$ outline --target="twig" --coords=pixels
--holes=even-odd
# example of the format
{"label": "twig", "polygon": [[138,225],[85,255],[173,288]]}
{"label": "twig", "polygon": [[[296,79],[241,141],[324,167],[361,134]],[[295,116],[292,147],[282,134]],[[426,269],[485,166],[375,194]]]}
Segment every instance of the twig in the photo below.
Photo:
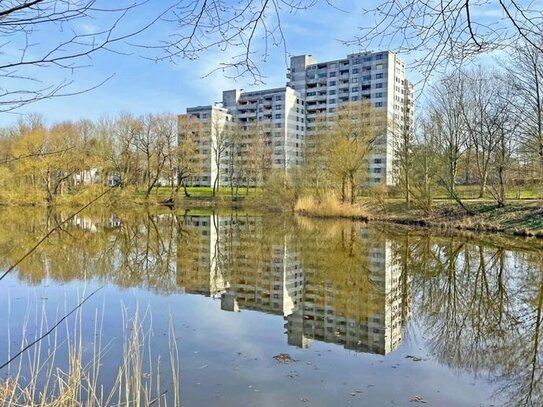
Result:
{"label": "twig", "polygon": [[99,287],[82,300],[82,301],[67,314],[63,317],[44,334],[27,345],[11,358],[6,362],[0,366],[0,370],[6,367],[30,348],[38,343],[49,335],[64,321],[68,318],[96,293],[104,287]]}
{"label": "twig", "polygon": [[47,232],[38,242],[17,261],[4,272],[0,277],[0,281],[4,279],[10,272],[29,256],[51,235],[62,226],[72,219],[84,210],[90,206],[108,193],[116,187],[111,187],[106,190],[86,204],[78,210],[69,216],[63,221],[59,223],[54,227]]}

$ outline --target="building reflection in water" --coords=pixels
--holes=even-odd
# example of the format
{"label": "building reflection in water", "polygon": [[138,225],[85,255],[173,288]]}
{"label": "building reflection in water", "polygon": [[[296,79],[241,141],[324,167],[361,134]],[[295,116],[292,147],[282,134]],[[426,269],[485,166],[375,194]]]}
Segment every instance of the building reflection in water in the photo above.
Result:
{"label": "building reflection in water", "polygon": [[[341,270],[340,263],[332,276],[328,276],[325,266],[321,267],[318,260],[304,263],[303,243],[298,235],[288,233],[288,228],[273,237],[260,217],[224,217],[210,216],[185,216],[180,218],[177,281],[187,292],[220,298],[222,310],[231,311],[253,310],[283,316],[289,345],[307,348],[313,340],[338,344],[348,349],[385,355],[396,349],[401,342],[403,329],[410,316],[411,301],[410,280],[395,251],[394,243],[390,240],[379,238],[367,229],[357,227],[355,236],[361,264],[353,269]],[[329,250],[335,245],[331,240]]]}

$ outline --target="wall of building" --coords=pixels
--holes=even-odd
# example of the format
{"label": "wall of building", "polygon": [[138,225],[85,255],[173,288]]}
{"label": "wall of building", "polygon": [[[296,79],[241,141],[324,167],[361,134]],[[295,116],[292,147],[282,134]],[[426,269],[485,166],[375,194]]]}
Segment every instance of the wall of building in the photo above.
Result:
{"label": "wall of building", "polygon": [[317,62],[312,56],[306,55],[292,57],[288,75],[289,85],[305,96],[307,129],[308,134],[315,130],[315,124],[318,116],[325,116],[328,121],[333,120],[333,115],[341,103],[365,100],[377,109],[384,111],[387,115],[388,131],[376,141],[374,152],[371,156],[368,171],[368,181],[370,185],[385,183],[392,186],[395,182],[395,162],[399,139],[399,130],[405,121],[412,117],[412,96],[408,104],[404,104],[407,82],[405,76],[405,64],[392,52],[365,52],[348,55],[347,58],[324,62]]}
{"label": "wall of building", "polygon": [[[338,60],[319,62],[311,55],[292,56],[287,75],[288,83],[285,87],[246,92],[238,89],[224,91],[222,104],[218,105],[188,108],[186,114],[199,118],[205,127],[199,148],[202,159],[202,168],[199,175],[192,180],[191,184],[211,186],[216,173],[214,157],[211,153],[211,144],[227,127],[229,121],[248,129],[253,128],[259,138],[263,139],[270,150],[270,169],[282,169],[287,172],[303,163],[305,138],[313,132],[318,118],[323,117],[330,123],[339,105],[347,102],[366,101],[375,108],[384,112],[387,118],[387,128],[384,134],[375,141],[373,151],[369,158],[367,181],[369,185],[385,184],[392,185],[396,183],[396,170],[397,152],[401,147],[401,134],[405,126],[412,127],[413,109],[413,88],[406,78],[405,63],[393,53],[385,51],[355,53]],[[233,177],[225,166],[220,182],[225,186]],[[241,158],[249,151],[252,138],[248,137],[246,145],[240,152]]]}

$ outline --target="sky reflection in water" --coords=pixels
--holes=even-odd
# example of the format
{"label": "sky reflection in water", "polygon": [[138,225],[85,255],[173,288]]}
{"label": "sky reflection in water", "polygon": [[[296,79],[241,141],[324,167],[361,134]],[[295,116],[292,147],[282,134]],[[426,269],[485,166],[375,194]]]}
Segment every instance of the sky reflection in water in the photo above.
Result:
{"label": "sky reflection in water", "polygon": [[[161,363],[161,389],[168,390],[172,382],[168,361],[170,319],[180,351],[180,398],[184,406],[367,405],[411,405],[418,396],[430,405],[448,406],[499,405],[542,405],[540,338],[543,294],[542,253],[536,245],[516,240],[432,236],[419,230],[377,228],[350,222],[319,222],[296,218],[241,216],[128,213],[90,213],[80,217],[45,243],[8,278],[0,282],[0,308],[8,311],[0,316],[1,330],[10,334],[0,337],[0,363],[20,347],[22,331],[29,339],[38,332],[44,314],[51,325],[96,287],[105,287],[84,305],[80,320],[86,358],[91,357],[99,323],[102,343],[110,347],[103,362],[101,381],[106,387],[112,382],[120,359],[125,322],[137,311],[150,335],[150,361]],[[0,229],[0,268],[8,268],[39,236],[65,215],[30,211],[23,215],[5,211]],[[79,325],[72,319],[57,332],[60,340]],[[283,365],[272,357],[285,352],[297,361]],[[66,357],[59,351],[56,364],[66,363]],[[30,366],[30,355],[23,356],[21,364]],[[13,372],[4,368],[2,379]]]}

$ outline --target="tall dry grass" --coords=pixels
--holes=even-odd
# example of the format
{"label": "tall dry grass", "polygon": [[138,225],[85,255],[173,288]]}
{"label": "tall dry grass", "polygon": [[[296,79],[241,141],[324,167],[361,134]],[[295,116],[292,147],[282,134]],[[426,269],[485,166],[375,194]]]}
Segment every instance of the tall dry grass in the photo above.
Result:
{"label": "tall dry grass", "polygon": [[[152,337],[152,318],[149,308],[141,315],[138,309],[131,313],[123,306],[121,311],[123,321],[122,352],[119,365],[115,372],[102,372],[102,366],[105,358],[119,356],[110,354],[114,347],[112,342],[102,343],[104,315],[95,312],[92,347],[83,340],[84,325],[81,310],[78,310],[73,324],[66,323],[62,337],[57,331],[38,343],[9,366],[7,379],[0,381],[0,406],[5,407],[100,407],[121,406],[140,407],[155,406],[159,407],[180,406],[180,368],[178,347],[171,318],[169,322],[169,361],[163,367],[160,355],[153,352]],[[48,330],[49,322],[43,307],[37,337]],[[161,376],[166,373],[172,377],[172,385],[167,390],[161,387]],[[29,330],[29,317],[22,323],[23,333],[22,337],[26,338]],[[103,383],[105,376],[114,378],[113,383]],[[22,339],[21,348],[28,343],[28,339]]]}
{"label": "tall dry grass", "polygon": [[299,197],[295,205],[295,212],[303,215],[322,218],[343,218],[368,219],[369,215],[368,207],[363,204],[358,204],[342,203],[334,196],[330,195],[320,200],[318,200],[310,196]]}

